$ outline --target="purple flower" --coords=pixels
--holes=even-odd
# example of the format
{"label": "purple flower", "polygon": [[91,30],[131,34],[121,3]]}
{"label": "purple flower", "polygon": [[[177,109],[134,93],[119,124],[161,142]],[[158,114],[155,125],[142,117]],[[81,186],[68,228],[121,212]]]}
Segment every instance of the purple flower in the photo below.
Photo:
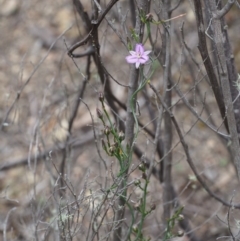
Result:
{"label": "purple flower", "polygon": [[136,68],[138,69],[140,65],[140,64],[144,64],[149,60],[149,56],[148,56],[151,51],[144,51],[144,48],[142,44],[136,44],[135,49],[135,51],[129,51],[130,55],[126,57],[126,61],[131,64],[135,64]]}

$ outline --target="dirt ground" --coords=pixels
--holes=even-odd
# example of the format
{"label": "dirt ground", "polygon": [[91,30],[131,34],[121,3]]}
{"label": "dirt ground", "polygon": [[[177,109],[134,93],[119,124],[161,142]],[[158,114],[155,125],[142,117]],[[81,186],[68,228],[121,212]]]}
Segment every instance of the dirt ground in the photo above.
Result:
{"label": "dirt ground", "polygon": [[[23,0],[0,0],[0,28],[1,32],[0,45],[0,120],[2,128],[0,134],[0,240],[35,240],[34,232],[37,222],[42,231],[50,227],[55,230],[54,221],[57,215],[56,186],[59,180],[56,170],[60,166],[64,144],[68,136],[69,117],[76,101],[78,91],[82,86],[85,74],[86,59],[80,57],[74,64],[67,54],[67,48],[85,35],[84,28],[80,19],[73,10],[72,1],[63,0],[49,1]],[[96,193],[95,202],[106,178],[110,179],[109,169],[117,171],[117,164],[101,150],[102,156],[106,161],[107,171],[99,157],[93,132],[93,117],[98,143],[100,143],[102,125],[96,116],[95,109],[100,106],[98,97],[103,88],[98,76],[96,67],[92,63],[91,76],[84,94],[84,103],[79,107],[69,140],[71,144],[67,151],[68,156],[67,161],[66,179],[78,194],[84,189],[86,197]],[[173,111],[183,132],[195,165],[213,192],[230,202],[240,203],[240,192],[235,170],[227,149],[220,138],[194,117],[179,99],[178,95],[173,92]],[[227,208],[209,196],[197,181],[188,165],[177,135],[174,132],[173,147],[173,183],[181,203],[184,207],[184,215],[189,221],[193,232],[202,240],[212,241],[217,239],[226,241],[229,234],[228,225],[228,213],[230,213],[229,222],[234,233],[238,233],[239,229],[240,211]],[[202,101],[196,94],[194,83],[202,75],[195,70],[195,81],[191,75],[180,39],[180,28],[183,20],[185,24],[185,39],[201,65],[202,64],[197,47],[198,42],[192,5],[186,0],[173,16],[186,13],[182,20],[172,21],[172,73],[174,81],[178,84],[196,110],[200,112],[202,108]],[[103,21],[100,30],[101,55],[105,66],[114,78],[123,84],[127,84],[130,69],[125,60],[128,51],[106,21]],[[162,186],[155,177],[151,177],[149,189],[149,203],[156,203],[156,210],[150,215],[145,224],[144,231],[155,241],[161,229],[162,209]],[[240,31],[239,9],[235,6],[226,17],[236,62],[236,67],[240,67],[240,43],[237,35]],[[127,37],[125,31],[130,31],[132,26],[128,16],[126,30],[122,29],[120,14],[126,13],[128,8],[127,1],[120,1],[107,16],[123,38]],[[198,85],[210,109],[212,118],[221,131],[225,132],[211,89],[204,79]],[[149,104],[156,109],[155,99],[151,98],[148,104],[141,94],[138,99],[141,110],[140,121],[148,126],[151,131],[155,131],[148,113]],[[146,156],[150,157],[153,146],[153,139],[142,129],[137,142]],[[111,87],[118,99],[125,103],[127,90],[112,80]],[[158,68],[152,77],[151,82],[156,84],[161,93],[162,70]],[[39,240],[57,240],[51,233],[47,238],[41,234]],[[81,231],[85,238],[88,223],[84,220]],[[86,11],[91,11],[91,1],[84,0]],[[139,172],[133,172],[129,181],[139,176]],[[173,240],[189,240],[186,235]],[[121,119],[125,119],[125,111],[120,110]],[[132,165],[137,165],[139,160],[136,156]],[[202,116],[207,120],[208,116],[204,109]],[[102,1],[103,7],[109,1]],[[146,48],[151,46],[147,41]],[[40,223],[35,220],[45,220]]]}

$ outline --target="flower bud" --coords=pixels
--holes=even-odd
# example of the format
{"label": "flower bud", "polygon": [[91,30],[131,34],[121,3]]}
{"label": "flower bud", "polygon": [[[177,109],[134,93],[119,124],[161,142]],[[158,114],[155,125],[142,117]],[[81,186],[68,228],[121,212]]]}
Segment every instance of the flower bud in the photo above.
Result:
{"label": "flower bud", "polygon": [[135,223],[132,227],[132,229],[136,234],[138,231],[138,227]]}
{"label": "flower bud", "polygon": [[156,209],[156,205],[157,204],[153,203],[150,205],[151,211],[152,211]]}
{"label": "flower bud", "polygon": [[99,119],[102,119],[103,117],[102,111],[98,108],[96,108],[96,112]]}
{"label": "flower bud", "polygon": [[142,177],[145,181],[147,178],[147,176],[145,172],[142,173]]}
{"label": "flower bud", "polygon": [[178,219],[180,221],[184,220],[184,215],[183,214],[179,214]]}
{"label": "flower bud", "polygon": [[139,186],[141,183],[141,181],[139,180],[135,180],[134,183],[135,186]]}
{"label": "flower bud", "polygon": [[113,146],[116,148],[118,148],[119,145],[118,142],[114,142]]}
{"label": "flower bud", "polygon": [[140,209],[140,205],[141,205],[139,201],[136,203],[135,203],[133,207],[134,207],[134,209],[139,211]]}
{"label": "flower bud", "polygon": [[150,22],[154,21],[153,20],[153,14],[152,13],[148,13],[146,16],[146,20]]}
{"label": "flower bud", "polygon": [[178,238],[179,237],[182,237],[184,234],[185,233],[181,230],[180,229],[177,233]]}
{"label": "flower bud", "polygon": [[99,95],[99,101],[102,102],[104,101],[104,96],[102,92],[100,92]]}
{"label": "flower bud", "polygon": [[114,153],[116,149],[117,148],[113,145],[111,146],[110,146],[109,150],[109,154],[112,156]]}
{"label": "flower bud", "polygon": [[110,129],[109,126],[105,126],[104,131],[104,133],[107,137],[110,133]]}
{"label": "flower bud", "polygon": [[102,146],[105,151],[107,149],[104,139],[100,140],[102,141]]}
{"label": "flower bud", "polygon": [[140,171],[145,172],[146,168],[144,164],[142,163],[138,166],[139,170],[142,170]]}
{"label": "flower bud", "polygon": [[118,135],[119,137],[120,142],[121,142],[125,139],[125,135],[121,130]]}

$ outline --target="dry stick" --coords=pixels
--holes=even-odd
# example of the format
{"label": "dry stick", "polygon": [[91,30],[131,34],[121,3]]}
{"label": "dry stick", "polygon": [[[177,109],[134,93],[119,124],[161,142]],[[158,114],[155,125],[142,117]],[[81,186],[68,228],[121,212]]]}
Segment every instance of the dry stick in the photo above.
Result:
{"label": "dry stick", "polygon": [[[234,57],[228,34],[228,28],[225,22],[225,20],[222,16],[221,21],[221,25],[223,37],[224,51],[225,51],[226,61],[228,73],[228,77],[230,85],[231,93],[233,102],[235,118],[236,118],[236,123],[238,134],[240,133],[240,106],[239,89],[237,85],[238,76],[236,68],[234,61]],[[205,13],[208,24],[209,22],[206,32],[207,36],[212,40],[214,39],[211,36],[215,35],[213,33],[212,18],[213,13],[212,13],[209,0],[205,0]],[[221,66],[218,63],[218,52],[215,44],[214,41],[211,41],[211,45],[213,54],[213,59],[215,64],[217,68],[217,72],[219,79],[220,77],[220,70]],[[227,11],[226,12],[230,10],[231,4],[228,4],[232,2],[233,1],[228,1],[224,8],[222,8],[222,2],[220,1],[217,8],[220,9],[225,9],[224,12]],[[237,173],[237,169],[235,165],[234,166]],[[230,148],[228,145],[228,150],[230,150]],[[231,151],[229,151],[231,155],[232,155]],[[232,156],[230,160],[233,160]]]}
{"label": "dry stick", "polygon": [[[173,197],[172,172],[172,152],[170,151],[172,147],[172,125],[170,116],[165,114],[164,117],[164,154],[165,156],[163,160],[163,207],[163,229],[165,230],[168,221],[171,216],[172,203]],[[162,57],[161,59],[163,64],[164,70],[163,82],[165,87],[164,101],[168,109],[171,107],[171,83],[168,78],[171,78],[171,65],[170,67],[171,62],[170,51],[171,38],[169,32],[170,22],[164,26],[164,32],[162,38]],[[169,10],[171,6],[170,0],[162,0],[163,7],[163,19],[170,19],[171,17]]]}
{"label": "dry stick", "polygon": [[[19,160],[10,162],[8,161],[0,166],[0,171],[5,171],[22,166],[27,165],[28,163],[28,157],[26,157]],[[65,148],[65,144],[57,147],[54,147],[50,148],[43,153],[37,156],[36,158],[37,164],[39,164],[41,159],[42,160],[44,159],[46,160],[52,156],[52,154],[54,154],[57,152],[62,151],[63,148]],[[78,149],[78,148],[88,144],[89,143],[94,139],[91,133],[89,131],[89,134],[84,135],[84,139],[76,142],[70,141],[69,140],[68,145],[71,145],[73,149]],[[31,156],[30,159],[34,158],[34,156]]]}
{"label": "dry stick", "polygon": [[[100,54],[100,46],[98,38],[98,28],[100,24],[106,15],[111,9],[118,0],[112,0],[107,6],[103,13],[98,17],[98,11],[97,6],[93,6],[95,7],[93,18],[94,17],[98,19],[94,19],[90,22],[89,18],[82,5],[76,0],[72,0],[77,10],[83,21],[86,21],[85,28],[88,34],[85,38],[71,47],[68,52],[69,56],[73,58],[78,58],[83,57],[87,53],[77,54],[73,54],[73,51],[84,44],[88,43],[89,45],[87,52],[92,54],[94,61],[97,67],[101,82],[104,86],[105,97],[111,108],[113,113],[119,113],[116,106],[112,99],[116,102],[118,102],[116,97],[112,93],[109,79],[107,71],[102,62]],[[120,121],[120,129],[124,129],[123,123]]]}
{"label": "dry stick", "polygon": [[88,16],[86,12],[81,4],[78,4],[79,1],[77,0],[73,0],[73,2],[75,5],[77,10],[81,17],[83,17],[82,20],[87,22],[86,27],[86,31],[87,29],[88,33],[85,37],[85,38],[73,45],[69,50],[68,54],[71,56],[75,57],[75,55],[73,53],[74,50],[83,45],[84,45],[89,42],[93,35],[95,35],[98,30],[98,28],[101,23],[108,12],[109,12],[116,2],[120,1],[118,0],[113,0],[109,3],[108,4],[106,8],[101,14],[97,20],[92,20],[90,23],[92,24],[89,24],[89,17],[85,17]]}
{"label": "dry stick", "polygon": [[168,11],[169,14],[171,15],[172,12],[177,9],[182,1],[183,0],[178,0],[178,2],[174,5],[176,6],[174,6],[170,9]]}
{"label": "dry stick", "polygon": [[223,33],[223,41],[226,59],[226,61],[228,72],[229,81],[232,95],[232,99],[237,101],[235,101],[234,102],[234,111],[236,120],[237,130],[239,134],[240,132],[240,98],[238,98],[239,92],[239,88],[235,85],[237,85],[238,75],[234,59],[234,57],[227,30],[227,26],[225,22],[224,18],[222,18],[221,22]]}
{"label": "dry stick", "polygon": [[213,14],[212,24],[213,24],[214,41],[216,46],[220,68],[219,67],[220,74],[220,78],[224,100],[226,107],[226,113],[228,125],[232,143],[231,143],[230,147],[233,157],[234,162],[237,168],[238,173],[238,177],[240,177],[240,149],[237,129],[236,124],[232,99],[230,87],[228,79],[228,71],[225,54],[224,55],[223,36],[221,26],[221,22],[220,18],[229,10],[231,6],[230,4],[226,4],[222,10],[218,11],[216,7],[216,4],[214,0],[209,0],[210,8]]}
{"label": "dry stick", "polygon": [[198,173],[193,162],[188,149],[188,145],[186,143],[184,139],[184,137],[176,120],[173,114],[168,108],[164,102],[162,97],[159,94],[155,88],[152,84],[149,84],[151,89],[152,89],[161,103],[168,114],[171,118],[171,120],[173,123],[179,136],[181,144],[182,144],[187,160],[188,163],[196,177],[199,182],[211,197],[212,197],[224,205],[229,207],[233,207],[239,209],[240,209],[240,204],[233,204],[226,201],[221,198],[211,191],[211,190],[202,178]]}
{"label": "dry stick", "polygon": [[[235,241],[236,240],[232,232],[230,222],[230,212],[232,208],[230,207],[228,208],[227,217],[227,221],[228,229],[233,241]],[[231,199],[230,203],[232,203],[234,195],[233,195]]]}
{"label": "dry stick", "polygon": [[[238,75],[237,70],[235,64],[234,57],[231,45],[228,34],[228,27],[227,27],[225,19],[223,17],[220,19],[221,23],[221,28],[223,36],[223,40],[224,50],[226,58],[226,61],[228,73],[228,78],[229,80],[232,97],[234,101],[234,111],[236,120],[237,128],[238,133],[240,133],[240,110],[239,112],[240,106],[239,89],[237,85]],[[207,29],[211,39],[212,39],[211,36],[213,36],[213,30],[212,25],[210,25],[212,22],[212,12],[210,9],[210,3],[208,0],[204,0],[205,4],[208,11],[206,10],[206,15],[208,19],[209,25]],[[218,58],[216,46],[212,40],[212,46],[214,53],[213,57],[214,57],[216,64],[218,68],[218,75],[220,75],[219,73],[219,69]],[[222,3],[218,1],[218,9],[222,9]],[[227,8],[228,9],[230,5],[228,4],[233,1],[228,1],[228,2],[223,9]]]}
{"label": "dry stick", "polygon": [[211,85],[213,91],[220,111],[222,118],[223,118],[226,129],[229,130],[228,127],[228,123],[225,117],[226,113],[225,103],[224,102],[221,90],[216,77],[213,66],[208,53],[207,45],[205,35],[204,23],[203,18],[201,1],[197,0],[194,0],[195,9],[195,13],[197,22],[197,26],[199,42],[199,46],[198,47],[204,63],[205,68],[209,78]]}
{"label": "dry stick", "polygon": [[130,11],[131,17],[132,26],[134,27],[135,26],[136,18],[136,11],[135,4],[134,0],[129,0]]}
{"label": "dry stick", "polygon": [[68,133],[67,137],[65,141],[65,149],[64,147],[63,152],[60,170],[62,179],[60,180],[60,184],[62,188],[63,189],[59,189],[63,191],[66,190],[63,188],[65,183],[63,179],[64,179],[65,170],[66,162],[70,145],[68,145],[69,140],[71,136],[72,129],[75,118],[76,120],[78,110],[80,106],[81,100],[83,97],[86,87],[88,81],[90,77],[90,65],[91,63],[90,54],[87,59],[86,72],[87,75],[85,76],[82,84],[79,84],[78,94],[76,98],[75,104],[70,115],[70,117],[68,121]]}
{"label": "dry stick", "polygon": [[[205,15],[206,23],[208,23],[208,25],[206,29],[205,34],[206,34],[208,38],[212,40],[213,33],[211,21],[212,21],[212,15],[209,4],[209,0],[204,0],[205,5],[204,10]],[[210,41],[211,52],[210,53],[212,54],[212,58],[213,66],[214,66],[216,75],[218,80],[219,80],[219,66],[218,62],[216,46],[215,46],[213,41]],[[222,88],[220,88],[221,93],[222,92]],[[218,84],[221,86],[221,83]]]}
{"label": "dry stick", "polygon": [[7,111],[7,112],[4,119],[3,120],[0,127],[0,129],[1,131],[3,127],[6,122],[8,117],[14,106],[19,99],[22,93],[25,88],[29,83],[33,76],[43,63],[45,61],[49,54],[52,49],[57,42],[71,27],[70,27],[63,31],[63,33],[59,35],[56,39],[51,45],[48,50],[46,54],[34,68],[32,72],[23,85],[17,92],[16,96],[12,104]]}
{"label": "dry stick", "polygon": [[91,29],[91,22],[87,13],[82,4],[80,0],[73,0],[73,4],[75,7],[82,20],[82,22],[86,31],[90,31]]}
{"label": "dry stick", "polygon": [[[219,19],[220,19],[226,15],[229,11],[235,2],[237,0],[228,0],[224,7],[220,10],[216,12],[214,12],[214,16],[216,13],[216,17]],[[213,3],[212,1],[211,5]],[[212,8],[211,10],[213,10]],[[216,4],[215,5],[216,7]]]}

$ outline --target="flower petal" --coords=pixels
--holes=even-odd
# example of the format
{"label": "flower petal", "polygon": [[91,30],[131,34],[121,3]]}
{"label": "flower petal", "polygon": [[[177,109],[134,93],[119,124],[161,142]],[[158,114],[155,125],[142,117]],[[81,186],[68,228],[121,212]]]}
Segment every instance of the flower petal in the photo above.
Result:
{"label": "flower petal", "polygon": [[146,51],[145,50],[144,55],[148,55],[152,52],[150,51]]}
{"label": "flower petal", "polygon": [[134,56],[136,56],[136,52],[134,51],[129,51],[130,54]]}
{"label": "flower petal", "polygon": [[138,60],[138,58],[134,56],[130,55],[125,58],[128,63],[136,63]]}
{"label": "flower petal", "polygon": [[[149,56],[146,55],[141,56],[140,60],[142,60],[139,62],[144,63],[147,62],[149,60]],[[142,62],[141,61],[142,61]],[[143,62],[144,61],[144,62]]]}
{"label": "flower petal", "polygon": [[148,55],[147,57],[146,55],[144,59],[143,57],[139,59],[139,61],[141,64],[145,64],[149,59]]}
{"label": "flower petal", "polygon": [[137,69],[139,68],[140,64],[140,62],[136,62],[136,65],[135,65]]}
{"label": "flower petal", "polygon": [[144,54],[144,48],[142,44],[136,44],[135,51],[137,53],[141,55]]}

